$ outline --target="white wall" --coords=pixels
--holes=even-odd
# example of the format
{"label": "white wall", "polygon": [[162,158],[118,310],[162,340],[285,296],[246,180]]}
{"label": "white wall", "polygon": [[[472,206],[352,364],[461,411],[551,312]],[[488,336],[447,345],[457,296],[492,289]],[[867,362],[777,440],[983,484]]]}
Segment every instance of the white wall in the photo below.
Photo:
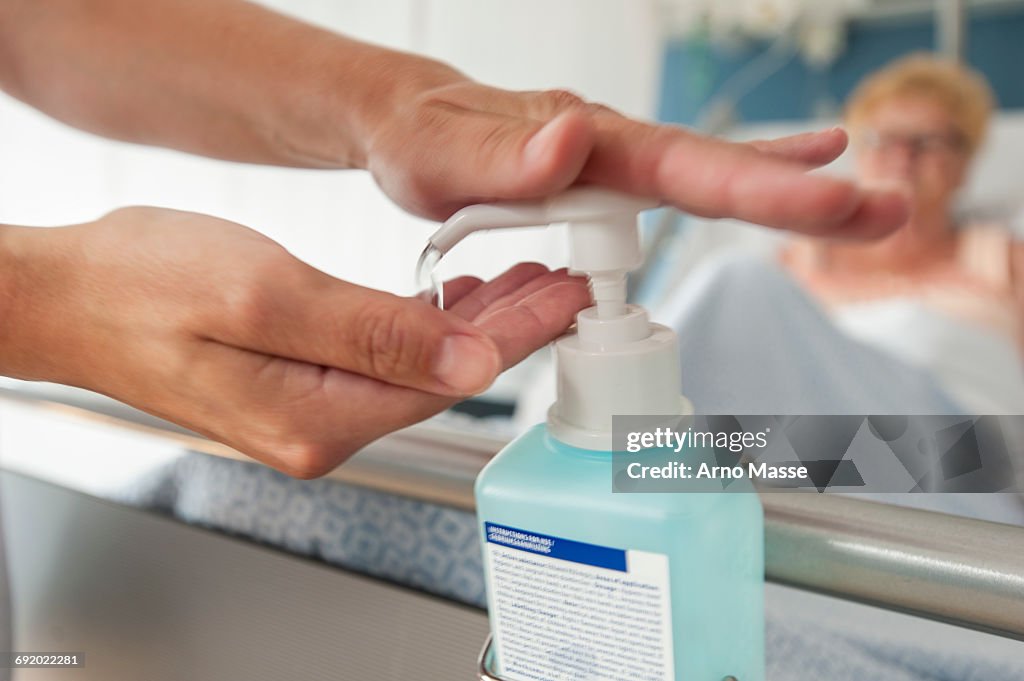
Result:
{"label": "white wall", "polygon": [[[412,269],[432,224],[410,217],[390,204],[365,173],[353,171],[329,172],[253,167],[195,158],[178,153],[106,141],[72,130],[0,94],[0,223],[54,225],[85,221],[123,204],[158,205],[213,214],[246,224],[284,243],[297,256],[330,273],[366,285],[406,294],[414,291]],[[656,98],[660,50],[653,0],[518,0],[274,0],[265,4],[355,37],[442,58],[471,75],[494,85],[520,89],[564,87],[636,115],[650,115]],[[460,248],[443,267],[446,276],[469,272],[488,277],[523,259],[564,265],[560,234],[533,232],[524,235],[476,237]]]}

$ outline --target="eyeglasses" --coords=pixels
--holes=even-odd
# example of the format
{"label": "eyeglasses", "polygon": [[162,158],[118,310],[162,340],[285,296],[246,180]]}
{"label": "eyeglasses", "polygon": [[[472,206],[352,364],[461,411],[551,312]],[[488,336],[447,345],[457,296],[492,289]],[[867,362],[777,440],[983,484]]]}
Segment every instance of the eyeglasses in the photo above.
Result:
{"label": "eyeglasses", "polygon": [[936,132],[922,133],[908,133],[892,131],[882,131],[871,129],[863,129],[857,136],[857,142],[862,148],[872,151],[886,153],[899,149],[907,149],[914,159],[923,155],[936,156],[962,152],[966,150],[966,138],[957,131],[941,133]]}

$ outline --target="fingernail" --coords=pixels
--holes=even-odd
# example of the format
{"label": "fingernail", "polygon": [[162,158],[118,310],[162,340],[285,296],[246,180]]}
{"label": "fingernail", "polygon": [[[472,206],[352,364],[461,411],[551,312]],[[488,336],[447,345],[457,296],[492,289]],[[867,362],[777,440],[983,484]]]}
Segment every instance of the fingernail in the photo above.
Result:
{"label": "fingernail", "polygon": [[556,117],[548,122],[530,138],[524,149],[524,159],[529,163],[531,163],[547,154],[551,145],[552,139],[557,133],[563,114]]}
{"label": "fingernail", "polygon": [[500,359],[494,345],[473,336],[459,334],[446,337],[443,342],[434,367],[434,377],[458,393],[468,395],[480,393],[492,384],[500,368]]}

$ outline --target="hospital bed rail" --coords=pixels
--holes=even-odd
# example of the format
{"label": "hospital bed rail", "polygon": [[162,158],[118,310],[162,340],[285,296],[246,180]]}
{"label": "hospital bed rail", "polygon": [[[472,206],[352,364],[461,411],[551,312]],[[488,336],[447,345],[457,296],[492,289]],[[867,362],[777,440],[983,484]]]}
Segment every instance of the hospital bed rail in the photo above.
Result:
{"label": "hospital bed rail", "polygon": [[[841,496],[793,493],[762,494],[766,517],[766,577],[769,581],[1024,641],[1024,528]],[[473,510],[473,482],[480,469],[504,443],[503,439],[440,428],[428,423],[405,429],[373,443],[326,477],[355,485],[466,510]],[[244,456],[225,446],[106,397],[67,387],[0,379],[0,398],[58,415],[115,425],[172,440],[189,449],[213,455],[245,460]]]}

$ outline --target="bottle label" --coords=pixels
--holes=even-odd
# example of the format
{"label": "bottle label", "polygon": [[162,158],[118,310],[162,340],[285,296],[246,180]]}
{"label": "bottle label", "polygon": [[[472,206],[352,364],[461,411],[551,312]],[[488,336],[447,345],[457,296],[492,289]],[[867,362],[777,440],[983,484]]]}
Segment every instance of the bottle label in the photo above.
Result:
{"label": "bottle label", "polygon": [[670,681],[674,676],[668,558],[662,554],[605,547],[485,522],[485,568],[488,573],[492,629],[499,667],[496,671],[508,681],[568,679],[627,679],[639,681]]}

